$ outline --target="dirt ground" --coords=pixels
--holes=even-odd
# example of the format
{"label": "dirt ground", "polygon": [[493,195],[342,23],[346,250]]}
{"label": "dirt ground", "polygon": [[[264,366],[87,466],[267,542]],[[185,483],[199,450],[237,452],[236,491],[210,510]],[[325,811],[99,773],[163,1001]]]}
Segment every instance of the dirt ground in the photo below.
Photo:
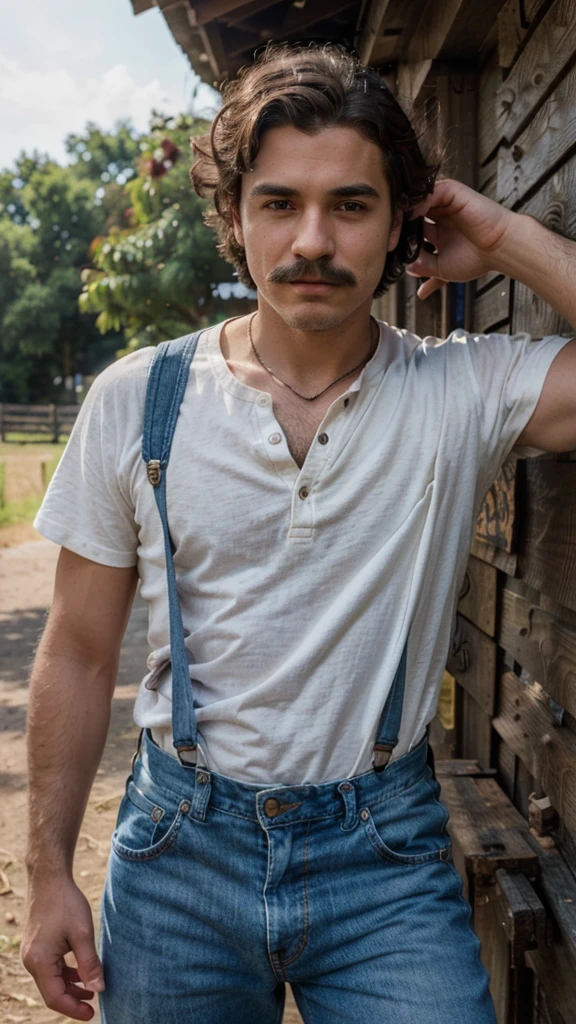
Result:
{"label": "dirt ground", "polygon": [[[63,1024],[71,1019],[46,1008],[33,980],[20,962],[19,948],[24,922],[26,876],[23,863],[26,822],[26,766],[25,733],[28,672],[50,602],[58,548],[27,526],[0,529],[0,731],[3,739],[0,748],[0,1024]],[[91,793],[76,852],[74,876],[92,906],[96,932],[110,839],[138,735],[131,713],[139,682],[145,670],[146,646],[146,606],[137,597],[125,637],[108,738],[103,758]],[[300,1020],[289,991],[284,1024],[299,1024]],[[98,1011],[92,1021],[99,1023]],[[66,960],[74,963],[71,953]]]}

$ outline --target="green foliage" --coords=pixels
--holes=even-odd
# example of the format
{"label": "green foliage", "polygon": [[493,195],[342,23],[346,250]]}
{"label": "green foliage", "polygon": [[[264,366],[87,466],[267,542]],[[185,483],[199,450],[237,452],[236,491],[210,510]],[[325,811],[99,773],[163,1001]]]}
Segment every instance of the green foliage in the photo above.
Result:
{"label": "green foliage", "polygon": [[245,310],[246,299],[223,300],[216,291],[219,283],[232,281],[233,271],[217,255],[214,237],[202,220],[203,206],[189,182],[190,136],[207,130],[209,124],[184,116],[169,119],[154,113],[149,133],[140,136],[127,121],[108,132],[89,122],[82,133],[68,135],[65,144],[71,163],[64,167],[40,153],[21,154],[13,168],[0,171],[0,402],[74,401],[74,392],[65,391],[62,381],[75,374],[93,375],[123,352],[168,338]]}
{"label": "green foliage", "polygon": [[23,154],[16,162],[15,171],[0,173],[0,400],[28,402],[74,400],[62,387],[53,386],[53,378],[64,378],[77,372],[89,373],[107,361],[122,340],[116,332],[111,344],[103,342],[95,325],[95,317],[83,317],[78,308],[78,297],[82,288],[81,271],[89,262],[89,250],[93,237],[102,229],[103,215],[96,202],[96,187],[93,181],[79,178],[75,168],[62,166],[35,153],[31,158]]}
{"label": "green foliage", "polygon": [[205,132],[208,125],[188,117],[163,118],[156,116],[149,139],[142,143],[138,174],[124,186],[129,200],[130,227],[115,227],[92,246],[94,268],[83,273],[84,289],[80,302],[82,311],[99,313],[97,324],[101,331],[124,329],[129,350],[186,332],[230,314],[216,290],[217,285],[231,280],[233,272],[217,255],[214,237],[202,220],[203,204],[193,191],[189,179],[189,144],[191,135]]}

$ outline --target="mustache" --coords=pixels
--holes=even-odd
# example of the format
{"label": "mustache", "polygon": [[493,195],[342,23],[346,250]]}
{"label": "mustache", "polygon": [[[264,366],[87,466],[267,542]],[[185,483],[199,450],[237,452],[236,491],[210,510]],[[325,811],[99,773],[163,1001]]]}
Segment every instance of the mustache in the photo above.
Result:
{"label": "mustache", "polygon": [[280,266],[271,271],[267,277],[267,281],[271,283],[293,283],[303,279],[313,279],[319,283],[324,283],[353,286],[357,284],[356,278],[350,270],[336,265],[325,259],[321,259],[314,261],[309,261],[303,258],[299,258],[292,264],[285,266]]}

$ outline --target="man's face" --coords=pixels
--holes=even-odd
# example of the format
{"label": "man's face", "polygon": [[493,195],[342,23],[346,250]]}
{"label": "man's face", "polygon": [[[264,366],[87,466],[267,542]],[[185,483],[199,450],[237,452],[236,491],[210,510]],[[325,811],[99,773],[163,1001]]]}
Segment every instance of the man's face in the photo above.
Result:
{"label": "man's face", "polygon": [[402,226],[402,213],[398,212],[392,224],[389,189],[384,172],[382,151],[352,127],[328,127],[311,136],[289,125],[267,131],[252,169],[243,175],[239,215],[235,219],[235,239],[245,247],[248,265],[260,296],[290,327],[302,330],[326,330],[335,328],[361,308],[370,309],[372,298],[382,274],[387,253],[396,247]]}

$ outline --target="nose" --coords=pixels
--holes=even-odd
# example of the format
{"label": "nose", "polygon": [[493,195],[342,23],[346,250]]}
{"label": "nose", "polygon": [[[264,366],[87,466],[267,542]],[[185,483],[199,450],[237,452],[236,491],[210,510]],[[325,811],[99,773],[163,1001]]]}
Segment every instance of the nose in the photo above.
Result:
{"label": "nose", "polygon": [[319,210],[311,210],[303,213],[298,220],[298,225],[291,249],[293,257],[301,257],[309,261],[319,260],[323,257],[333,258],[335,251],[335,245],[328,218]]}

